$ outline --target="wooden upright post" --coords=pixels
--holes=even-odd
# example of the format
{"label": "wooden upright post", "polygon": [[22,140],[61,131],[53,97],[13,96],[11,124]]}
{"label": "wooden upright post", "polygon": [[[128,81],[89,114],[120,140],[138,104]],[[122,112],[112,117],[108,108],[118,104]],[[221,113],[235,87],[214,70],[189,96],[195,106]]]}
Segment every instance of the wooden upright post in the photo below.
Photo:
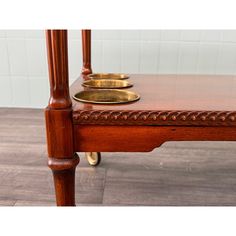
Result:
{"label": "wooden upright post", "polygon": [[57,204],[59,206],[75,206],[75,169],[79,161],[78,155],[74,153],[73,138],[72,109],[72,104],[69,93],[68,57],[67,46],[67,30],[46,30],[48,63],[50,86],[50,97],[48,106],[45,110],[46,125],[47,133],[48,159],[48,164],[52,171],[53,172],[55,188]]}
{"label": "wooden upright post", "polygon": [[82,30],[82,46],[83,58],[83,62],[82,75],[87,75],[92,73],[91,62],[91,30]]}

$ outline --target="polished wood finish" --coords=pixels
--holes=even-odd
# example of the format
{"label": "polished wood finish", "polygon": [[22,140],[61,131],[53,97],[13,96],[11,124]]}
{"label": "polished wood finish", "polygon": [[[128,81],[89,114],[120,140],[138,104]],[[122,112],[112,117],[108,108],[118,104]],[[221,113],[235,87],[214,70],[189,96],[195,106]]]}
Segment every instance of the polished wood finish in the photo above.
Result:
{"label": "polished wood finish", "polygon": [[[72,157],[74,153],[73,140],[73,127],[71,118],[72,114],[72,113],[71,109],[59,109],[61,110],[46,108],[45,111],[46,125],[47,131],[48,149],[48,153],[49,157],[64,158],[70,158]],[[67,145],[64,144],[66,143]]]}
{"label": "polished wood finish", "polygon": [[[74,170],[78,162],[75,156],[74,152],[148,152],[168,141],[236,141],[236,81],[235,76],[186,75],[130,75],[129,79],[135,86],[131,89],[141,95],[141,100],[130,104],[114,105],[97,105],[73,101],[71,107],[71,101],[68,97],[68,71],[67,52],[66,31],[48,31],[48,48],[49,68],[51,84],[51,98],[46,113],[47,135],[48,141],[49,165],[54,173],[57,201],[58,205],[74,205]],[[91,32],[86,30],[82,32],[83,38],[83,65],[82,76],[72,86],[70,90],[70,96],[84,89],[81,85],[87,74],[91,72]]]}
{"label": "polished wood finish", "polygon": [[49,70],[50,86],[50,94],[49,107],[56,109],[67,108],[71,107],[71,100],[69,95],[68,62],[67,39],[67,31],[63,30],[47,30],[46,34],[47,46],[48,66]]}
{"label": "polished wood finish", "polygon": [[[73,101],[73,119],[75,124],[89,124],[112,125],[157,125],[200,126],[236,126],[236,76],[190,75],[130,75],[130,80],[135,86],[129,90],[137,92],[142,98],[138,101],[133,103],[121,105],[106,105],[86,104],[79,102]],[[71,87],[71,96],[84,88],[81,87],[82,79],[78,79]],[[227,92],[222,92],[222,90]]]}
{"label": "polished wood finish", "polygon": [[49,158],[48,162],[48,166],[52,169],[53,173],[55,189],[56,189],[56,195],[57,205],[60,206],[75,206],[75,169],[80,160],[77,154],[74,154],[74,158],[72,159],[61,159]]}
{"label": "polished wood finish", "polygon": [[82,46],[83,62],[83,66],[81,74],[83,75],[87,75],[92,73],[91,60],[91,30],[85,29],[87,30],[82,30]]}
{"label": "polished wood finish", "polygon": [[[130,75],[130,79],[134,84],[133,90],[141,95],[141,99],[135,103],[120,105],[105,105],[87,104],[73,101],[73,113],[75,148],[79,151],[86,151],[90,150],[106,152],[110,152],[114,151],[119,152],[145,152],[150,151],[167,141],[224,141],[236,141],[236,95],[235,76],[218,76],[196,75]],[[72,95],[80,89],[84,89],[80,86],[82,79],[78,79],[72,86],[70,91]],[[222,89],[229,91],[227,94],[222,93]],[[83,143],[78,141],[83,139]]]}
{"label": "polished wood finish", "polygon": [[[72,100],[73,104],[73,111],[86,110],[96,111],[97,110],[109,111],[132,110],[139,111],[137,110],[156,111],[232,111],[230,112],[236,111],[236,76],[224,75],[154,75],[130,74],[129,82],[133,83],[133,87],[126,90],[136,91],[142,98],[138,101],[133,103],[120,105],[106,105],[86,104]],[[77,92],[83,90],[81,84],[83,81],[80,77],[71,85],[70,90],[71,96]]]}
{"label": "polished wood finish", "polygon": [[236,126],[236,112],[232,111],[181,111],[169,111],[141,110],[123,110],[119,111],[111,110],[106,111],[102,110],[81,110],[74,113],[73,117],[74,119],[74,123],[83,124],[97,124],[98,122],[102,125],[150,125],[161,126],[159,125],[168,126],[172,125],[183,126],[222,126]]}
{"label": "polished wood finish", "polygon": [[[85,152],[92,150],[95,152],[148,152],[168,141],[236,141],[236,129],[231,127],[195,127],[173,126],[114,126],[92,125],[75,125],[74,133],[75,145],[76,150]],[[83,139],[83,142],[78,141]]]}
{"label": "polished wood finish", "polygon": [[47,47],[49,71],[50,87],[50,95],[49,104],[45,111],[47,136],[48,156],[49,156],[48,165],[52,170],[54,179],[57,203],[58,206],[71,206],[75,205],[74,194],[75,183],[74,182],[76,165],[79,163],[79,156],[74,155],[73,138],[72,112],[71,101],[69,94],[68,56],[67,47],[67,30],[46,30],[47,42]]}

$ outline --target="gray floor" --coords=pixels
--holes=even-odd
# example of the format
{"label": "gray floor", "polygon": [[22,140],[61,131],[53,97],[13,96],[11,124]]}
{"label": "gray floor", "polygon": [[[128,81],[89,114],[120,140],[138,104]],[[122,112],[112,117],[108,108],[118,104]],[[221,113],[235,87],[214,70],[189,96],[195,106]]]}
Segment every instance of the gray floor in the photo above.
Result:
{"label": "gray floor", "polygon": [[[76,183],[76,199],[77,205],[177,205],[185,206],[194,205],[236,205],[236,145],[232,142],[174,142],[166,144],[150,153],[102,153],[102,164],[96,168],[90,167],[84,158],[84,154],[80,152],[81,162],[77,168]],[[43,111],[35,109],[13,109],[1,108],[0,113],[0,206],[44,206],[55,205],[53,185],[51,172],[46,165],[46,154],[45,135]]]}

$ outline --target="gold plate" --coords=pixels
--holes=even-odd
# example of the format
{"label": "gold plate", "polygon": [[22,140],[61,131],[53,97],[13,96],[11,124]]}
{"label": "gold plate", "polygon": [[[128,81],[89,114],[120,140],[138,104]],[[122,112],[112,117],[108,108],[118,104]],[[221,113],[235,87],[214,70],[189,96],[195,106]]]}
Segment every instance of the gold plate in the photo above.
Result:
{"label": "gold plate", "polygon": [[87,103],[104,104],[117,104],[128,103],[139,100],[140,99],[140,95],[132,91],[125,90],[111,89],[94,90],[89,90],[81,91],[77,93],[73,96],[74,99],[78,101]]}
{"label": "gold plate", "polygon": [[100,89],[117,89],[128,88],[133,86],[134,85],[124,80],[106,79],[97,79],[95,80],[90,80],[83,82],[82,86],[91,88]]}
{"label": "gold plate", "polygon": [[127,79],[130,77],[126,74],[122,74],[110,73],[95,73],[97,74],[92,74],[88,75],[88,78],[93,79],[116,79],[120,80]]}

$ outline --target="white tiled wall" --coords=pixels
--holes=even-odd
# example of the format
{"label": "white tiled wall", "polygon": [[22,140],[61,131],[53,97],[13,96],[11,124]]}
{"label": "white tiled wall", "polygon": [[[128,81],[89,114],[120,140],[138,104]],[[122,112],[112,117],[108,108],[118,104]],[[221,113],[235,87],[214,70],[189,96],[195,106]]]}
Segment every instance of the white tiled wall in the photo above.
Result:
{"label": "white tiled wall", "polygon": [[[222,74],[236,74],[236,31],[212,30],[122,30],[94,30],[92,33],[92,62],[94,72],[112,72],[135,73],[173,73]],[[11,107],[45,107],[47,103],[49,95],[49,89],[47,65],[45,39],[43,30],[0,30],[0,107],[6,106]],[[79,30],[69,31],[69,55],[70,83],[80,74],[82,61],[81,54],[81,34]]]}

